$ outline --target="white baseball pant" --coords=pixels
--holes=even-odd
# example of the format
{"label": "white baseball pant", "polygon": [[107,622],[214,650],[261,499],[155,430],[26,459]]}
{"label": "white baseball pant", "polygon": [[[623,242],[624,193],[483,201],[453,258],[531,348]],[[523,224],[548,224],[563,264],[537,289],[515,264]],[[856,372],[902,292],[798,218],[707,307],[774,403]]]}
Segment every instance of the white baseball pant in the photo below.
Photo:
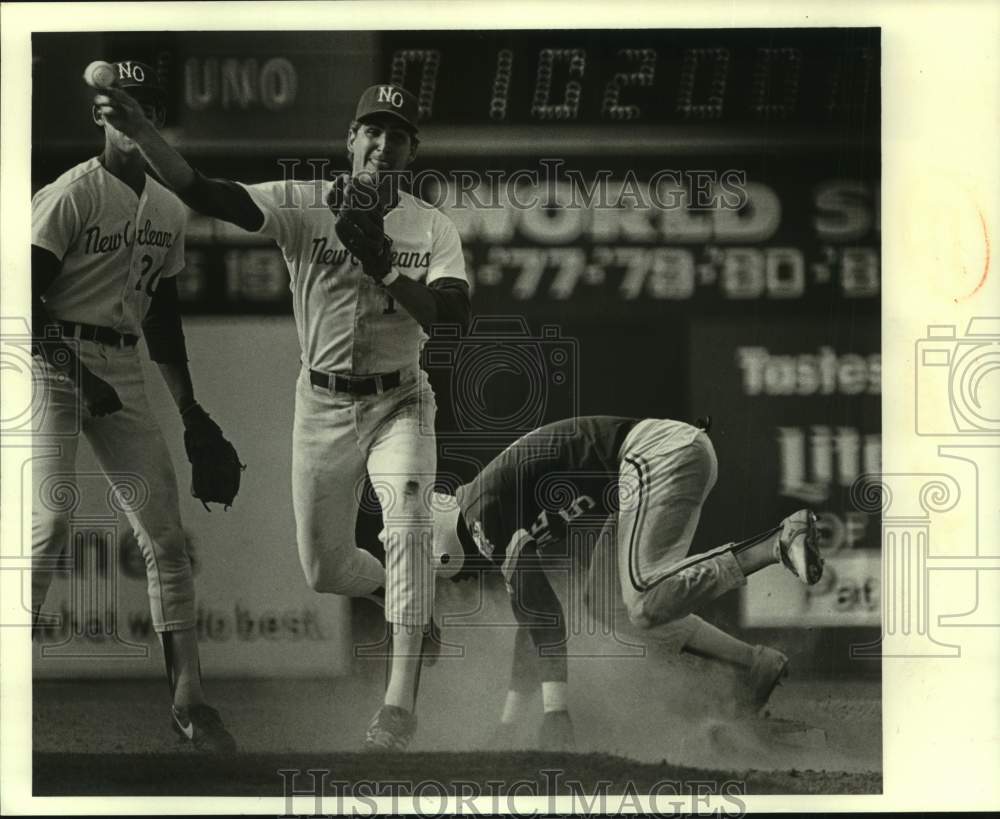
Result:
{"label": "white baseball pant", "polygon": [[33,481],[32,536],[32,606],[37,612],[43,603],[53,576],[52,566],[66,552],[72,527],[72,515],[79,503],[76,473],[76,459],[81,427],[113,489],[108,505],[124,511],[134,530],[146,564],[148,596],[153,627],[158,632],[186,629],[195,626],[195,597],[191,564],[181,523],[175,475],[168,450],[145,394],[140,357],[135,347],[116,348],[89,341],[79,341],[80,362],[115,389],[123,406],[118,412],[99,418],[89,416],[74,385],[37,355],[33,359],[35,389],[45,391],[34,428],[32,470]]}
{"label": "white baseball pant", "polygon": [[[436,475],[435,400],[425,372],[416,368],[401,373],[401,385],[377,395],[357,396],[311,384],[308,368],[302,367],[297,383],[293,441],[292,490],[300,561],[309,587],[317,591],[360,597],[385,585],[385,617],[390,623],[423,626],[431,620],[434,589],[431,542],[431,497]],[[355,529],[366,469],[382,506],[386,532],[386,568],[373,555],[355,545]]]}
{"label": "white baseball pant", "polygon": [[[747,583],[729,543],[706,553],[688,556],[705,499],[717,481],[717,459],[711,441],[703,431],[677,421],[650,419],[636,425],[623,443],[619,475],[619,511],[606,524],[613,537],[602,537],[592,559],[585,595],[607,616],[608,610],[627,615],[627,619],[615,617],[615,626],[626,637],[629,623],[674,651],[680,651],[703,621],[691,613],[718,596]],[[609,588],[616,577],[618,589]]]}

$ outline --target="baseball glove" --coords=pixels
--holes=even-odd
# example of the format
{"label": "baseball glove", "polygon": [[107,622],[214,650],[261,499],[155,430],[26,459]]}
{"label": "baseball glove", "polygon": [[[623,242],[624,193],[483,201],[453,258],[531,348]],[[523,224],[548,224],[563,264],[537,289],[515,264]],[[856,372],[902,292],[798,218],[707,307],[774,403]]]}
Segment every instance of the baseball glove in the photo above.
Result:
{"label": "baseball glove", "polygon": [[193,497],[198,498],[208,510],[208,503],[221,503],[226,510],[231,506],[240,488],[241,474],[245,468],[234,447],[224,436],[220,428],[200,405],[196,404],[183,413],[182,418],[185,426],[184,441],[187,456],[192,468],[191,493]]}
{"label": "baseball glove", "polygon": [[362,173],[354,177],[343,177],[335,183],[327,202],[335,217],[335,231],[342,244],[361,263],[363,272],[379,283],[387,276],[391,268],[391,256],[392,240],[384,233],[384,216],[392,201],[391,178],[386,175],[377,180],[370,174]]}

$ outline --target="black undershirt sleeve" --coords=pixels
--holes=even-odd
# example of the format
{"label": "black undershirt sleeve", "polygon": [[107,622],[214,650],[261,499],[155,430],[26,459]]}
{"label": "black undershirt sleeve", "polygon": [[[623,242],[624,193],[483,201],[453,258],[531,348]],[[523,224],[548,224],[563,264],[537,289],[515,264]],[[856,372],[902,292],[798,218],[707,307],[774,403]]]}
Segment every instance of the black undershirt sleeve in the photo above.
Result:
{"label": "black undershirt sleeve", "polygon": [[208,178],[196,170],[193,184],[184,189],[176,192],[183,202],[194,210],[202,214],[229,222],[248,231],[257,232],[264,225],[264,215],[245,189],[234,181]]}
{"label": "black undershirt sleeve", "polygon": [[459,325],[463,334],[468,331],[471,318],[471,303],[468,284],[463,280],[452,277],[442,277],[430,283],[429,288],[435,300],[437,308],[437,320],[434,324],[455,324]]}
{"label": "black undershirt sleeve", "polygon": [[[531,639],[529,643],[521,634],[516,642],[511,684],[512,689],[523,690],[527,681],[567,681],[567,628],[561,604],[546,575],[536,546],[530,543],[519,554],[511,579],[512,592],[510,599],[513,612],[520,626],[519,631],[528,630]],[[525,652],[531,652],[530,662]]]}
{"label": "black undershirt sleeve", "polygon": [[143,333],[151,360],[158,363],[186,363],[188,359],[179,309],[176,276],[161,280],[153,295],[148,311],[142,323]]}

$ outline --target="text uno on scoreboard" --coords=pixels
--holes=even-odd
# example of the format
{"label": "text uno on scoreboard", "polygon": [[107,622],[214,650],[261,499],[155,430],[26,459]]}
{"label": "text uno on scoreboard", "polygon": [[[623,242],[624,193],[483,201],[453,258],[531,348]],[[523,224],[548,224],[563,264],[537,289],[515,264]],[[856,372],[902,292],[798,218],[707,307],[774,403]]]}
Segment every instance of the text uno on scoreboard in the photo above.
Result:
{"label": "text uno on scoreboard", "polygon": [[784,29],[776,30],[684,30],[428,32],[389,32],[382,36],[383,75],[418,95],[421,122],[430,125],[488,125],[572,122],[586,124],[633,122],[647,124],[716,123],[734,125],[777,123],[802,127],[859,129],[877,123],[879,111],[879,31],[875,29]]}

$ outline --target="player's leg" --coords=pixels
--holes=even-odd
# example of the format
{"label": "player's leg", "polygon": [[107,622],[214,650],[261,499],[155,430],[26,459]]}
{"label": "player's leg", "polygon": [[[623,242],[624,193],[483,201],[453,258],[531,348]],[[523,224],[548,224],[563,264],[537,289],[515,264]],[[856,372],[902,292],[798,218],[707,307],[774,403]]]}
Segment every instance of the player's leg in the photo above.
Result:
{"label": "player's leg", "polygon": [[[623,527],[631,527],[629,543],[641,553],[627,562],[622,559],[626,543],[619,537],[619,569],[623,572],[620,584],[632,622],[657,632],[666,630],[666,641],[685,651],[736,666],[746,672],[745,710],[753,711],[763,705],[780,678],[787,673],[788,657],[772,648],[748,644],[691,614],[703,603],[746,582],[748,575],[778,561],[798,565],[804,578],[820,563],[815,546],[815,526],[811,513],[797,513],[772,530],[738,543],[727,544],[704,554],[687,557],[705,497],[714,485],[718,470],[713,447],[703,432],[688,446],[668,452],[656,450],[656,425],[651,425],[637,436],[631,457],[623,462],[623,479],[627,465],[634,468],[633,492],[622,503]],[[644,591],[632,582],[646,571],[650,579]]]}
{"label": "player's leg", "polygon": [[292,459],[292,493],[299,558],[308,585],[315,591],[353,596],[370,595],[384,585],[385,572],[381,563],[373,554],[356,546],[355,528],[364,476],[364,457],[355,428],[355,402],[350,396],[334,393],[310,383],[307,371],[297,382]]}
{"label": "player's leg", "polygon": [[621,466],[617,561],[622,594],[631,622],[643,629],[679,619],[727,591],[745,584],[746,580],[729,544],[704,554],[687,557],[700,517],[702,506],[717,477],[717,463],[713,447],[705,434],[700,432],[688,443],[659,445],[656,422],[643,422],[625,442]]}
{"label": "player's leg", "polygon": [[584,583],[583,600],[587,613],[599,623],[603,632],[611,637],[618,644],[621,657],[643,656],[651,640],[666,654],[678,654],[696,639],[696,635],[706,628],[715,629],[697,616],[692,614],[652,626],[640,627],[632,623],[623,597],[621,580],[617,559],[617,543],[618,517],[613,513],[603,527],[593,550]]}
{"label": "player's leg", "polygon": [[32,459],[32,540],[31,604],[33,625],[43,628],[51,619],[40,613],[54,574],[67,565],[70,530],[70,516],[80,500],[76,482],[75,465],[84,411],[76,390],[71,382],[51,369],[41,358],[36,356],[33,360],[33,385],[39,410],[33,420]]}
{"label": "player's leg", "polygon": [[124,407],[118,412],[93,421],[87,432],[97,457],[115,491],[116,504],[127,514],[146,564],[147,588],[152,624],[161,639],[173,703],[175,728],[201,750],[226,753],[236,748],[215,710],[207,705],[203,689],[195,621],[195,597],[192,567],[181,522],[176,478],[167,445],[146,398],[138,353],[133,350],[106,350],[108,369],[102,377],[115,387]]}
{"label": "player's leg", "polygon": [[620,480],[619,545],[618,561],[624,598],[632,621],[643,628],[678,619],[725,592],[745,584],[747,575],[778,561],[808,584],[818,581],[823,565],[818,551],[815,515],[805,509],[785,519],[779,526],[742,542],[725,544],[703,554],[688,556],[703,504],[717,477],[717,463],[713,446],[705,433],[699,431],[688,444],[673,446],[670,436],[658,435],[657,425],[677,423],[648,421],[637,426],[624,445]]}
{"label": "player's leg", "polygon": [[436,475],[436,444],[434,436],[434,398],[421,372],[411,384],[403,384],[389,405],[386,396],[373,398],[368,413],[372,423],[368,462],[368,472],[382,505],[385,524],[386,570],[385,616],[391,628],[393,647],[384,705],[409,713],[409,718],[395,710],[388,711],[400,718],[396,739],[388,736],[395,731],[370,732],[369,740],[378,733],[395,747],[404,747],[415,727],[414,709],[419,680],[423,642],[432,618],[434,579],[432,567],[432,515],[430,501]]}

